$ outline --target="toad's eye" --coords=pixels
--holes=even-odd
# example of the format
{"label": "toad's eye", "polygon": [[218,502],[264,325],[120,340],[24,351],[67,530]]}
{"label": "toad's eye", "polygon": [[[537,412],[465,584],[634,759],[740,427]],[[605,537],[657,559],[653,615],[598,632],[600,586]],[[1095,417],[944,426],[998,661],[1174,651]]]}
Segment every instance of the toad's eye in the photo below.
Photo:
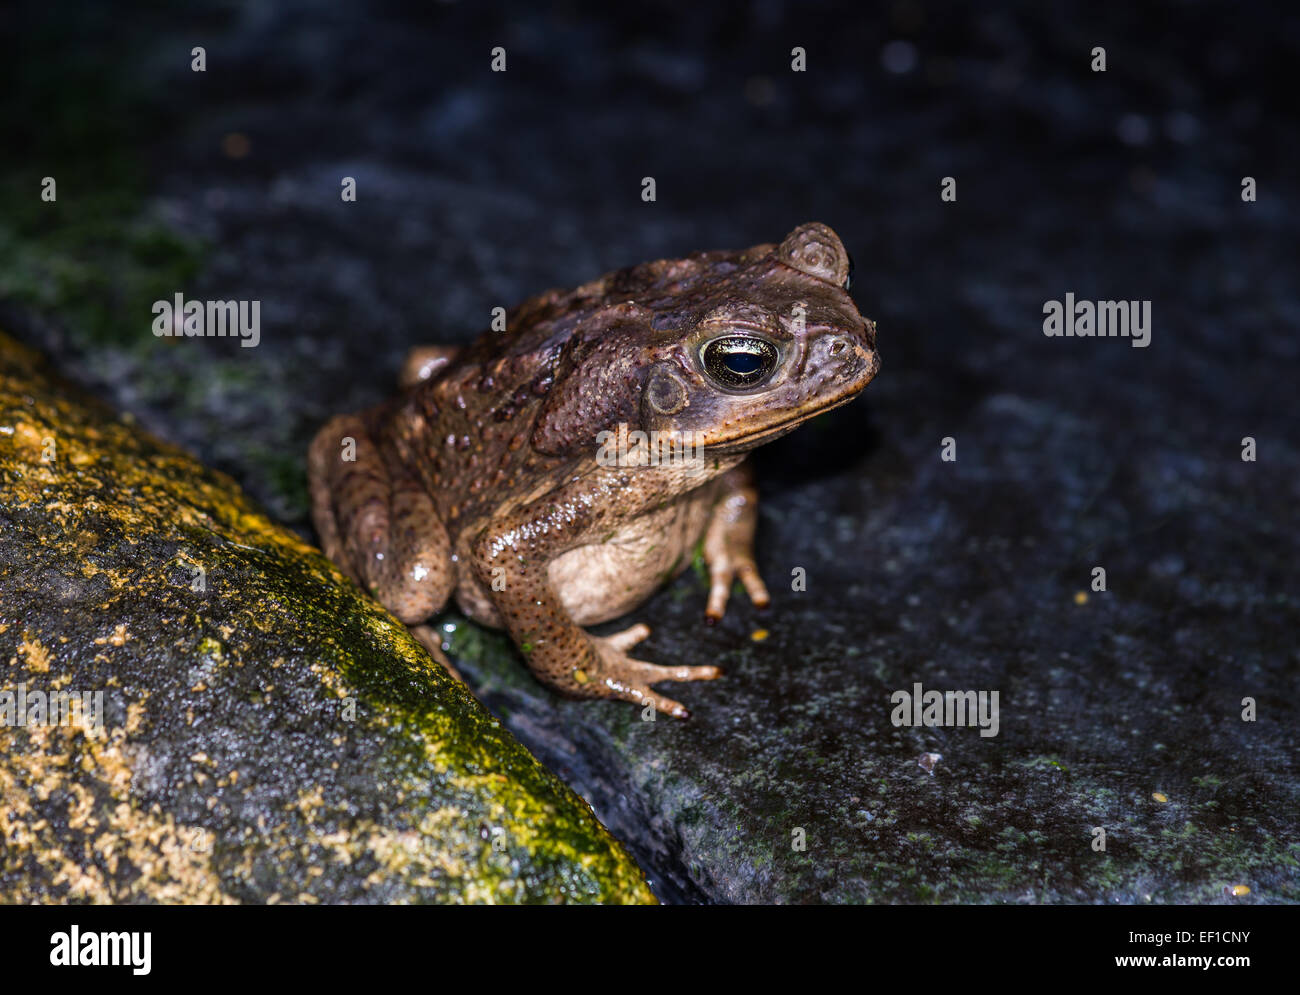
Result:
{"label": "toad's eye", "polygon": [[730,335],[708,341],[701,351],[701,360],[708,375],[721,386],[732,389],[745,389],[761,383],[771,375],[777,365],[778,351],[774,345],[763,339],[745,335]]}

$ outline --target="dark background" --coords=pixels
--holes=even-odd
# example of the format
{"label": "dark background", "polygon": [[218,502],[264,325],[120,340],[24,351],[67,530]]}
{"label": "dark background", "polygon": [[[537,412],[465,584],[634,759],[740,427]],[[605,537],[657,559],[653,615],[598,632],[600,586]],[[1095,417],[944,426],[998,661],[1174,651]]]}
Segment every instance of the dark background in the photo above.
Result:
{"label": "dark background", "polygon": [[[303,453],[325,418],[384,398],[409,344],[465,340],[485,328],[491,308],[646,259],[777,240],[803,220],[830,223],[855,257],[854,298],[879,325],[883,370],[862,399],[760,452],[761,564],[776,596],[766,617],[738,600],[719,630],[702,633],[703,586],[689,574],[636,615],[656,628],[646,655],[661,662],[723,662],[725,680],[671,690],[696,713],[690,723],[647,726],[618,704],[561,703],[531,681],[505,641],[451,619],[453,650],[473,686],[524,742],[579,790],[644,863],[664,898],[692,901],[1296,901],[1297,491],[1296,120],[1292,69],[1300,50],[1300,19],[1288,5],[1023,3],[525,5],[288,3],[30,6],[7,8],[0,225],[0,321],[79,383],[234,477],[281,520],[309,536]],[[928,687],[1000,689],[1003,732],[992,741],[965,729],[894,729],[888,694],[919,681]],[[262,300],[262,345],[152,337],[150,303],[180,290],[189,297]],[[1065,296],[1152,301],[1153,343],[1044,337],[1042,305]],[[59,178],[57,206],[36,198],[44,175]],[[1102,857],[1087,845],[1100,824],[1114,841]],[[785,590],[793,566],[808,570],[807,592]],[[339,201],[340,177],[358,179],[357,203]],[[808,831],[809,851],[788,853],[792,827]],[[924,750],[945,755],[933,775],[914,763]],[[192,46],[207,48],[207,73],[189,71]],[[1259,722],[1239,721],[1244,696],[1259,701]],[[940,202],[942,177],[957,178],[957,203]],[[1088,590],[1095,565],[1107,568],[1109,591]],[[491,48],[507,49],[508,72],[490,72]],[[956,439],[958,462],[939,461],[940,439]],[[807,49],[807,72],[790,72],[792,47]],[[658,201],[641,202],[641,177],[655,177]],[[1241,201],[1242,177],[1257,179],[1258,202]],[[1092,47],[1106,48],[1107,72],[1090,71]],[[1240,460],[1242,437],[1257,439],[1258,461]]]}

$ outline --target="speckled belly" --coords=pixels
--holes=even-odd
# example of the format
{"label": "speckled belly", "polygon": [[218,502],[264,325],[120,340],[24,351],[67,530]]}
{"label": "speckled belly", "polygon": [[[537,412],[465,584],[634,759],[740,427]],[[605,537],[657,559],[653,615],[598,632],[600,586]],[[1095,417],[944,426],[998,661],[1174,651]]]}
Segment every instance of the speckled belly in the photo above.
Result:
{"label": "speckled belly", "polygon": [[716,490],[712,482],[677,499],[666,507],[632,521],[601,542],[576,548],[556,559],[549,567],[550,582],[568,612],[579,625],[590,625],[616,618],[634,609],[691,562],[694,548],[706,530]]}

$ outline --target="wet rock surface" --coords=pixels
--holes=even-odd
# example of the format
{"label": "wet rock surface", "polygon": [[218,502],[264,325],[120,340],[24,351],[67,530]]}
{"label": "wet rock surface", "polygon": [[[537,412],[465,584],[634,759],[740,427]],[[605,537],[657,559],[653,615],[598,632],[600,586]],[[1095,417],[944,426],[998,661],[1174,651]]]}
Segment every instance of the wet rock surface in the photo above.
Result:
{"label": "wet rock surface", "polygon": [[[1297,46],[1296,16],[1203,8],[1156,23],[1080,3],[955,12],[902,3],[876,21],[818,4],[593,17],[450,7],[431,17],[398,3],[365,20],[323,3],[212,9],[203,17],[81,23],[139,54],[94,99],[136,112],[118,143],[134,152],[139,219],[172,249],[133,246],[127,274],[169,266],[180,287],[119,278],[102,327],[65,321],[43,268],[7,291],[9,321],[80,382],[226,473],[308,539],[302,453],[321,421],[385,397],[409,344],[466,340],[486,326],[492,308],[644,259],[774,239],[806,219],[831,223],[854,254],[854,296],[879,325],[883,370],[862,400],[759,452],[760,560],[775,601],[763,614],[738,597],[717,629],[702,626],[704,587],[689,573],[635,614],[653,627],[647,659],[725,666],[723,681],[670,689],[695,712],[689,723],[647,722],[625,705],[560,702],[534,684],[504,639],[451,618],[448,642],[472,687],[522,741],[582,794],[643,863],[662,897],[683,901],[1294,901],[1300,898],[1296,809],[1297,447],[1294,192],[1285,185],[1300,131],[1269,83]],[[149,294],[263,300],[262,344],[152,338]],[[1152,301],[1152,342],[1043,336],[1043,304],[1066,297]],[[919,683],[926,689],[999,691],[1000,731],[894,726],[890,695]],[[30,133],[30,184],[60,166],[48,135]],[[0,248],[37,246],[58,264],[60,248],[35,229],[13,232]],[[74,45],[42,52],[55,67],[80,65]],[[207,43],[208,73],[189,72],[190,46]],[[47,107],[86,101],[49,83]],[[790,73],[791,47],[807,47],[808,72]],[[1107,72],[1089,70],[1092,46],[1107,46]],[[495,45],[507,48],[508,72],[489,71]],[[357,178],[357,203],[339,199],[343,176]],[[656,177],[657,201],[640,200],[644,176]],[[956,179],[956,202],[939,200],[945,176]],[[1260,186],[1255,203],[1240,199],[1245,176]],[[1243,437],[1256,440],[1257,460],[1242,461]]]}
{"label": "wet rock surface", "polygon": [[545,770],[386,614],[345,581],[319,553],[264,517],[229,481],[101,410],[74,403],[41,373],[36,359],[0,336],[0,797],[0,902],[632,902],[652,900],[639,870],[578,799]]}

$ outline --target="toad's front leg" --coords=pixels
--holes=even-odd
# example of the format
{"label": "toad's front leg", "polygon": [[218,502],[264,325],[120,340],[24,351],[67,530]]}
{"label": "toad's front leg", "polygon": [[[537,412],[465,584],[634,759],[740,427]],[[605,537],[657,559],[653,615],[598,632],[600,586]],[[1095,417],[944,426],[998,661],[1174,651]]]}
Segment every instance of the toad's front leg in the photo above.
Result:
{"label": "toad's front leg", "polygon": [[719,480],[719,496],[704,538],[703,554],[709,568],[710,587],[705,618],[711,625],[723,617],[734,579],[739,578],[754,605],[762,609],[770,603],[770,597],[758,571],[754,556],[754,537],[758,521],[758,497],[750,466],[747,459],[726,472]]}
{"label": "toad's front leg", "polygon": [[588,544],[635,513],[663,499],[650,479],[639,474],[636,487],[625,472],[599,471],[573,480],[515,512],[494,519],[481,533],[472,550],[473,567],[484,589],[490,594],[503,622],[536,678],[562,694],[581,698],[615,698],[639,704],[652,704],[657,710],[682,719],[690,716],[683,704],[652,691],[651,685],[660,681],[708,680],[721,675],[713,666],[662,666],[633,658],[626,651],[649,635],[649,628],[640,624],[606,638],[589,635],[566,612],[549,578],[549,564],[565,552]]}

